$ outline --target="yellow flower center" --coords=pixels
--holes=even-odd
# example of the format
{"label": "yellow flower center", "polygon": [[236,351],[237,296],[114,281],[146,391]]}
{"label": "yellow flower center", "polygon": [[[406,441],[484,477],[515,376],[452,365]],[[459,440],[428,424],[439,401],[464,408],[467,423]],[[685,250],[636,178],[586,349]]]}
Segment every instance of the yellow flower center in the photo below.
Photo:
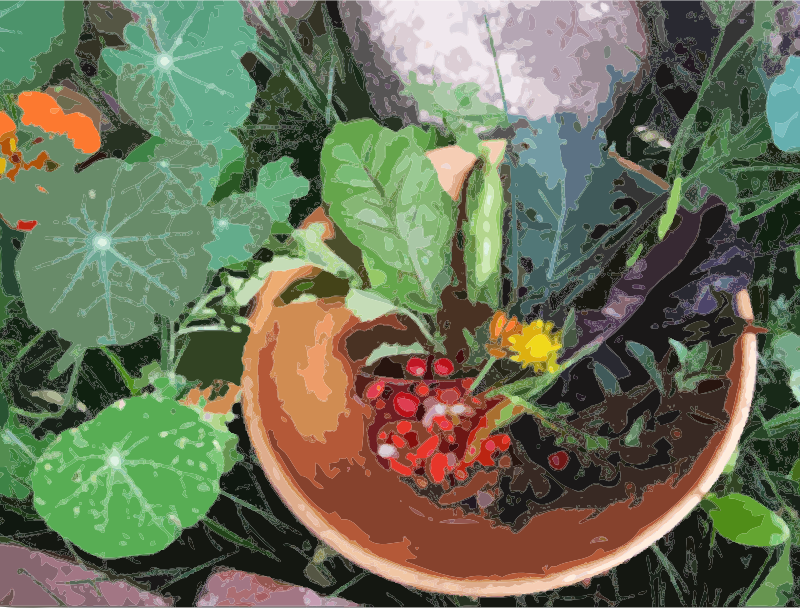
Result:
{"label": "yellow flower center", "polygon": [[550,340],[548,336],[544,334],[539,334],[530,339],[525,345],[525,348],[528,352],[531,360],[536,361],[545,361],[547,358],[550,352],[558,350],[558,345],[554,345]]}

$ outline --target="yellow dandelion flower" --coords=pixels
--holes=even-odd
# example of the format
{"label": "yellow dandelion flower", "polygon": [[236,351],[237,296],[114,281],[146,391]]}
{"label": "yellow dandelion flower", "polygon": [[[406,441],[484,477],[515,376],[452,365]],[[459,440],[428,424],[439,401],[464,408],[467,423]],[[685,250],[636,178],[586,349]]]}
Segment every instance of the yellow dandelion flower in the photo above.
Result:
{"label": "yellow dandelion flower", "polygon": [[523,326],[521,334],[508,337],[511,346],[511,350],[518,354],[510,359],[520,363],[525,367],[532,365],[537,372],[548,372],[553,373],[558,371],[557,357],[562,347],[560,331],[553,332],[553,322],[544,323],[541,319],[531,324]]}

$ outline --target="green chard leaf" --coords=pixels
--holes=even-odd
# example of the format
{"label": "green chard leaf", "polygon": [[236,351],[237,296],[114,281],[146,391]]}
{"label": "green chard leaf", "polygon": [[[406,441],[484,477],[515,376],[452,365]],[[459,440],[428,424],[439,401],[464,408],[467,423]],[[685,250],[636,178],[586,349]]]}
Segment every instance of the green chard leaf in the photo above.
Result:
{"label": "green chard leaf", "polygon": [[286,222],[291,211],[291,200],[301,198],[309,193],[309,183],[307,179],[295,175],[291,167],[295,159],[285,156],[274,162],[271,162],[263,166],[259,173],[258,185],[255,194],[256,198],[264,207],[275,222]]}
{"label": "green chard leaf", "polygon": [[51,528],[86,552],[107,559],[156,553],[171,544],[185,528],[194,525],[203,518],[220,493],[219,480],[225,465],[223,446],[228,443],[231,432],[218,430],[200,419],[197,411],[171,400],[160,401],[151,394],[122,401],[107,408],[92,420],[60,434],[38,460],[32,475],[35,508]]}
{"label": "green chard leaf", "polygon": [[664,394],[664,388],[663,379],[657,367],[657,363],[654,355],[651,349],[641,344],[629,340],[626,344],[626,348],[629,354],[638,360],[655,382],[661,393]]}
{"label": "green chard leaf", "polygon": [[464,227],[466,234],[465,258],[468,279],[467,292],[471,302],[481,301],[495,308],[499,307],[501,261],[503,246],[503,221],[505,206],[502,185],[498,169],[503,160],[502,155],[495,164],[489,161],[488,147],[481,145],[483,157],[479,170],[473,171],[468,183],[467,194],[467,223]]}
{"label": "green chard leaf", "polygon": [[163,182],[153,184],[150,168],[145,164],[131,165],[110,158],[94,164],[79,174],[71,175],[68,186],[50,195],[59,197],[58,216],[53,214],[28,236],[16,264],[17,273],[30,320],[44,330],[55,329],[63,339],[87,347],[116,344],[130,344],[153,333],[155,313],[176,320],[185,305],[203,290],[210,256],[202,247],[213,240],[211,217],[207,208],[182,199],[183,187]]}
{"label": "green chard leaf", "polygon": [[434,167],[417,141],[418,127],[408,127],[396,133],[370,120],[359,120],[344,124],[339,122],[326,139],[322,153],[323,198],[330,206],[331,217],[351,241],[361,247],[372,288],[393,302],[421,312],[433,313],[440,305],[440,293],[451,280],[450,245],[455,227],[455,205],[440,184]]}
{"label": "green chard leaf", "polygon": [[71,0],[50,0],[44,8],[40,0],[0,0],[0,46],[7,54],[0,73],[0,90],[6,95],[14,95],[39,88],[47,82],[55,66],[62,61],[73,56],[79,41],[85,17],[82,3]]}
{"label": "green chard leaf", "polygon": [[[101,55],[120,80],[119,97],[120,104],[135,120],[143,112],[154,115],[170,109],[177,128],[205,144],[213,141],[223,150],[239,144],[229,129],[240,124],[249,113],[249,104],[255,99],[256,85],[238,60],[255,42],[255,31],[243,23],[243,8],[235,3],[219,2],[146,3],[135,1],[124,2],[139,18],[126,26],[124,34],[129,50],[105,47]],[[160,107],[162,95],[168,90],[170,95],[165,107]],[[165,133],[153,133],[163,137]]]}

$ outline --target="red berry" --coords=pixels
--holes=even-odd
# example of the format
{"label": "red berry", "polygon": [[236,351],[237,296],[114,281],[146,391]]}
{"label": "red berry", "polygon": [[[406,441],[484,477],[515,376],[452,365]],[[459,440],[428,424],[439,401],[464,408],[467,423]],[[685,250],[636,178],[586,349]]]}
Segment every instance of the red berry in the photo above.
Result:
{"label": "red berry", "polygon": [[400,392],[394,397],[394,408],[397,413],[405,417],[414,417],[420,402],[418,398],[410,393]]}
{"label": "red berry", "polygon": [[430,391],[429,387],[425,384],[421,383],[416,386],[415,391],[418,395],[422,396],[426,396],[428,395]]}
{"label": "red berry", "polygon": [[434,368],[437,374],[444,376],[448,376],[453,373],[454,369],[454,365],[449,359],[445,358],[440,358],[434,362]]}
{"label": "red berry", "polygon": [[425,361],[419,358],[415,357],[410,359],[406,366],[406,370],[412,375],[419,377],[424,376],[426,371],[426,366]]}
{"label": "red berry", "polygon": [[397,431],[402,435],[404,435],[410,431],[412,427],[410,422],[404,420],[399,422],[397,426]]}
{"label": "red berry", "polygon": [[565,468],[569,460],[569,455],[564,451],[559,451],[549,456],[548,459],[550,465],[554,470],[559,471]]}
{"label": "red berry", "polygon": [[437,389],[437,397],[442,403],[450,405],[454,404],[460,399],[460,395],[459,391],[453,388],[446,389]]}
{"label": "red berry", "polygon": [[365,394],[366,398],[370,400],[375,399],[381,395],[384,391],[385,387],[385,383],[379,381],[371,384],[366,390]]}
{"label": "red berry", "polygon": [[436,453],[431,460],[431,476],[436,484],[441,483],[445,475],[445,467],[447,464],[447,457],[441,453]]}

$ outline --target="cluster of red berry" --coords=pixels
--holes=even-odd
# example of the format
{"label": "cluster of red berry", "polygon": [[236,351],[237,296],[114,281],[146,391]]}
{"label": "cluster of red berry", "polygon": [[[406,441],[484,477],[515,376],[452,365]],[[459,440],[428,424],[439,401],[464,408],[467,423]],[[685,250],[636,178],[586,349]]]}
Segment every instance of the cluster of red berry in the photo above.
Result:
{"label": "cluster of red berry", "polygon": [[[376,416],[369,432],[370,447],[384,466],[403,476],[414,476],[416,484],[423,488],[430,482],[452,486],[469,478],[468,468],[479,462],[486,467],[495,466],[502,452],[506,452],[510,445],[510,437],[505,434],[493,434],[478,441],[476,437],[479,430],[486,427],[485,413],[500,402],[499,398],[489,400],[471,394],[472,378],[448,379],[454,372],[454,363],[445,357],[430,362],[430,367],[422,358],[411,358],[405,366],[405,372],[416,379],[396,379],[361,376],[356,386],[358,392],[375,408]],[[479,445],[469,463],[464,460],[468,446]]]}

